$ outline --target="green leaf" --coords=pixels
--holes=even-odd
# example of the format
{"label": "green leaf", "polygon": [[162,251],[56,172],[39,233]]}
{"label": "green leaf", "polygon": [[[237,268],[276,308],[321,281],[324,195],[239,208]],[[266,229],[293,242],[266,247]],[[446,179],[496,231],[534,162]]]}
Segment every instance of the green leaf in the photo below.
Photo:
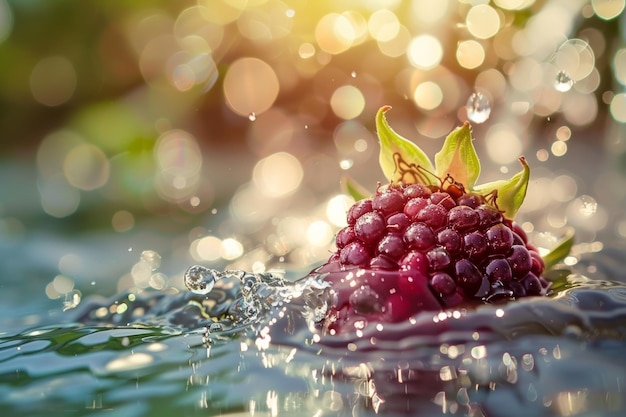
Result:
{"label": "green leaf", "polygon": [[396,133],[388,124],[384,114],[392,107],[390,106],[383,106],[379,110],[376,116],[376,126],[381,148],[379,158],[379,162],[385,177],[393,183],[397,183],[401,182],[405,184],[420,183],[427,185],[438,184],[438,180],[434,175],[435,170],[428,156],[415,144]]}
{"label": "green leaf", "polygon": [[486,195],[495,192],[496,204],[499,210],[503,211],[503,215],[509,219],[513,219],[522,204],[525,197],[530,175],[530,169],[524,157],[520,157],[519,160],[522,165],[523,169],[508,180],[500,180],[476,186],[473,191]]}
{"label": "green leaf", "polygon": [[480,173],[480,163],[473,144],[470,124],[466,121],[462,126],[457,128],[448,135],[441,150],[435,156],[435,163],[437,176],[443,180],[450,176],[454,182],[462,184],[468,190],[472,189]]}
{"label": "green leaf", "polygon": [[573,228],[567,228],[564,236],[554,248],[550,252],[546,254],[543,258],[545,265],[545,269],[548,270],[561,261],[569,254],[574,243],[575,237],[575,232]]}
{"label": "green leaf", "polygon": [[342,192],[351,196],[355,201],[359,201],[372,195],[373,193],[370,192],[365,188],[359,184],[352,178],[346,175],[343,175],[341,180],[341,184]]}

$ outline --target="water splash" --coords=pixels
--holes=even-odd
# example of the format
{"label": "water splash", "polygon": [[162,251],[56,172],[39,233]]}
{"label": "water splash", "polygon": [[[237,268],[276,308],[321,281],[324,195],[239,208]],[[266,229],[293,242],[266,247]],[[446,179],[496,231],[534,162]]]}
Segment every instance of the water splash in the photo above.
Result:
{"label": "water splash", "polygon": [[562,92],[566,92],[570,90],[574,84],[574,80],[570,77],[568,73],[562,70],[556,74],[554,83],[554,87],[557,91]]}
{"label": "water splash", "polygon": [[477,123],[481,123],[485,122],[489,118],[491,111],[490,103],[488,98],[479,92],[475,92],[470,95],[466,104],[467,116],[472,122]]}
{"label": "water splash", "polygon": [[239,290],[240,296],[233,299],[229,312],[229,320],[215,322],[216,317],[210,317],[210,325],[207,330],[212,333],[233,328],[240,328],[247,325],[266,322],[268,314],[275,313],[285,306],[295,300],[299,300],[300,312],[310,327],[324,318],[328,309],[328,303],[329,297],[325,294],[330,283],[324,282],[321,275],[310,275],[295,282],[291,282],[278,275],[270,273],[253,273],[240,270],[230,270],[220,271],[196,265],[189,268],[184,275],[184,284],[192,294],[205,295],[210,294],[216,287],[219,280],[233,279],[239,283]]}
{"label": "water splash", "polygon": [[225,277],[228,271],[221,272],[200,266],[192,266],[184,273],[184,283],[188,290],[196,294],[204,295],[212,291],[217,281]]}

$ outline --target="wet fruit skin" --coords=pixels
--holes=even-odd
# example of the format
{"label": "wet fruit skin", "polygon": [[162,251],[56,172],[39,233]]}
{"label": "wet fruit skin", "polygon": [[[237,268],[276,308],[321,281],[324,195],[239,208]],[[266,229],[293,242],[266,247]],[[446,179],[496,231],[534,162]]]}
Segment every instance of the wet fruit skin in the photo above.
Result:
{"label": "wet fruit skin", "polygon": [[315,272],[326,274],[325,280],[331,282],[335,297],[334,305],[324,324],[325,329],[332,334],[354,330],[356,324],[396,322],[402,321],[417,313],[498,300],[545,294],[549,286],[546,280],[541,277],[543,266],[537,249],[528,243],[526,235],[518,225],[504,217],[500,211],[483,196],[475,193],[450,193],[440,187],[417,184],[389,184],[380,186],[373,197],[357,201],[348,212],[348,225],[339,231],[336,238],[337,251]]}

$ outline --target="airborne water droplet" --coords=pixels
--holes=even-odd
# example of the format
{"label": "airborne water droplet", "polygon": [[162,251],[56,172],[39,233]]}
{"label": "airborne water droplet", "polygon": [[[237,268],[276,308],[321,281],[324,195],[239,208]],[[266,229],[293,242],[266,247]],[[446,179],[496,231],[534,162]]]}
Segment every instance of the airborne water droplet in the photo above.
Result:
{"label": "airborne water droplet", "polygon": [[203,267],[203,266],[196,265],[189,268],[184,275],[184,284],[191,292],[202,295],[209,293],[213,288],[216,282],[221,276],[217,271]]}
{"label": "airborne water droplet", "polygon": [[557,73],[555,78],[554,87],[557,91],[561,92],[565,92],[569,91],[572,87],[574,82],[573,79],[564,71],[562,70]]}
{"label": "airborne water droplet", "polygon": [[579,210],[582,215],[588,217],[594,215],[597,211],[598,205],[595,199],[586,195],[584,195],[579,198],[580,204]]}
{"label": "airborne water droplet", "polygon": [[491,110],[490,104],[488,98],[478,92],[476,92],[471,94],[466,104],[467,116],[472,122],[477,123],[483,123],[489,118]]}

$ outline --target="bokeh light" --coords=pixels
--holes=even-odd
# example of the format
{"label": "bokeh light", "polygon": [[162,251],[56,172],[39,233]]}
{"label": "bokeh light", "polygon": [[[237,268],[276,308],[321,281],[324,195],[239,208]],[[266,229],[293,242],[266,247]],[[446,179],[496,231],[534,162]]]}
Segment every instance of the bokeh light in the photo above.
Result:
{"label": "bokeh light", "polygon": [[435,25],[441,21],[451,9],[450,4],[450,0],[430,1],[432,0],[413,0],[411,3],[411,9],[413,16],[416,20],[418,22],[425,25]]}
{"label": "bokeh light", "polygon": [[333,93],[330,100],[330,104],[333,111],[337,116],[343,119],[352,119],[358,117],[362,112],[365,106],[365,98],[359,89],[353,86],[348,85],[340,87],[336,90]]}
{"label": "bokeh light", "polygon": [[278,95],[280,86],[276,74],[270,65],[261,59],[249,57],[251,58],[242,58],[234,62],[226,74],[224,81],[224,95],[231,110],[240,115],[247,117],[252,114],[258,115],[264,112],[270,108]]}
{"label": "bokeh light", "polygon": [[44,105],[52,107],[58,106],[63,104],[70,100],[75,91],[77,83],[77,75],[73,64],[66,58],[59,56],[52,56],[40,60],[33,69],[30,76],[30,86],[32,94],[35,100]]}
{"label": "bokeh light", "polygon": [[622,123],[626,123],[626,94],[622,93],[614,96],[610,103],[610,110],[611,114],[615,120]]}
{"label": "bokeh light", "polygon": [[468,31],[475,37],[479,39],[487,39],[492,37],[497,33],[500,28],[501,23],[499,14],[495,9],[487,4],[477,4],[470,9],[466,17],[466,23]]}
{"label": "bokeh light", "polygon": [[381,9],[373,12],[368,21],[368,29],[371,36],[377,41],[386,42],[393,40],[398,35],[400,28],[400,24],[396,15],[388,9]]}
{"label": "bokeh light", "polygon": [[616,80],[622,85],[626,86],[626,48],[620,48],[616,53],[613,60],[613,66]]}
{"label": "bokeh light", "polygon": [[409,43],[407,54],[410,62],[417,68],[424,70],[428,70],[434,68],[441,62],[443,55],[443,48],[439,39],[431,35],[425,34],[416,37]]}
{"label": "bokeh light", "polygon": [[430,81],[426,81],[419,84],[415,90],[413,97],[416,104],[421,108],[425,110],[432,110],[438,107],[442,103],[443,99],[443,92],[441,88],[437,83]]}
{"label": "bokeh light", "polygon": [[44,211],[51,216],[58,218],[66,217],[72,214],[78,209],[81,199],[80,192],[69,184],[64,177],[60,175],[56,175],[40,180],[38,188],[40,193],[41,205]]}
{"label": "bokeh light", "polygon": [[601,18],[607,20],[613,19],[621,14],[625,7],[626,1],[622,0],[591,0],[591,4],[596,15]]}
{"label": "bokeh light", "polygon": [[456,52],[456,56],[457,60],[462,67],[469,69],[473,69],[479,67],[484,61],[485,57],[485,53],[484,49],[480,43],[474,40],[466,40],[468,41],[463,41],[458,44]]}
{"label": "bokeh light", "polygon": [[514,162],[522,153],[522,148],[521,141],[518,135],[517,130],[510,126],[502,124],[496,124],[489,129],[485,138],[489,157],[495,162],[499,164],[508,164]]}
{"label": "bokeh light", "polygon": [[344,15],[336,13],[329,13],[320,19],[315,30],[315,36],[317,43],[322,50],[331,54],[339,54],[345,51],[351,47],[357,36],[355,29],[350,20]]}
{"label": "bokeh light", "polygon": [[198,189],[203,159],[198,145],[194,137],[187,132],[180,130],[173,130],[165,133],[159,138],[155,146],[155,155],[159,169],[157,173],[156,184],[159,194],[165,199],[174,202],[179,202],[189,199]]}
{"label": "bokeh light", "polygon": [[103,186],[108,180],[110,170],[108,159],[102,150],[95,146],[90,144],[83,144],[75,147],[70,150],[65,157],[63,165],[63,170],[66,178],[69,183],[79,189],[84,190],[93,190]]}
{"label": "bokeh light", "polygon": [[349,209],[354,203],[354,199],[350,196],[341,194],[333,197],[328,201],[326,208],[326,215],[329,221],[334,225],[338,227],[345,227],[347,224],[347,214]]}
{"label": "bokeh light", "polygon": [[0,0],[0,43],[2,43],[10,34],[13,28],[13,13],[6,0]]}
{"label": "bokeh light", "polygon": [[293,193],[299,186],[303,177],[303,171],[299,160],[291,154],[284,152],[278,152],[260,160],[254,167],[253,176],[253,182],[262,194],[272,197],[281,197]]}

